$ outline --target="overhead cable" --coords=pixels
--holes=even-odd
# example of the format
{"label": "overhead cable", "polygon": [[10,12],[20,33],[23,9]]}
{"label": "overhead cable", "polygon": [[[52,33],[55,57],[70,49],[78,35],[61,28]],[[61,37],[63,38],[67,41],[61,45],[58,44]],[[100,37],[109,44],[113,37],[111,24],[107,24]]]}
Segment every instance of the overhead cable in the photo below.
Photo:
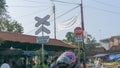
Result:
{"label": "overhead cable", "polygon": [[79,7],[80,6],[77,6],[73,8],[62,14],[56,17],[56,19],[61,17],[67,14],[75,9]]}
{"label": "overhead cable", "polygon": [[37,3],[41,3],[39,1],[27,0],[23,0],[29,2],[30,2],[34,3],[32,2]]}
{"label": "overhead cable", "polygon": [[[35,13],[42,12],[49,9],[51,7],[48,7],[42,10],[40,10],[27,14],[20,17],[22,17],[31,16],[29,15],[34,15]],[[19,18],[19,17],[18,16],[18,18]]]}
{"label": "overhead cable", "polygon": [[25,7],[29,8],[27,7],[31,8],[35,8],[36,7],[36,8],[41,7],[47,7],[49,5],[43,6],[39,5],[37,6],[31,6],[19,5],[13,6],[15,5],[12,5],[8,7],[20,7],[27,8]]}
{"label": "overhead cable", "polygon": [[120,14],[120,12],[116,12],[114,11],[108,10],[101,8],[94,7],[90,6],[85,6],[93,9],[94,9],[103,11],[108,13],[117,14],[117,15]]}
{"label": "overhead cable", "polygon": [[[79,6],[77,6],[60,15],[60,16],[56,17],[57,20],[59,18],[69,13],[70,12],[79,7]],[[32,29],[32,30],[26,33],[29,33],[37,29],[36,28]],[[54,20],[50,20],[49,22],[55,21]],[[75,22],[73,24],[76,23]],[[38,29],[38,28],[37,28]]]}
{"label": "overhead cable", "polygon": [[79,5],[79,3],[74,3],[62,1],[56,0],[53,1],[56,2],[57,2],[69,4]]}
{"label": "overhead cable", "polygon": [[95,0],[93,0],[97,3],[102,4],[107,6],[112,7],[120,8],[119,6],[114,6],[116,5],[106,3],[101,1]]}

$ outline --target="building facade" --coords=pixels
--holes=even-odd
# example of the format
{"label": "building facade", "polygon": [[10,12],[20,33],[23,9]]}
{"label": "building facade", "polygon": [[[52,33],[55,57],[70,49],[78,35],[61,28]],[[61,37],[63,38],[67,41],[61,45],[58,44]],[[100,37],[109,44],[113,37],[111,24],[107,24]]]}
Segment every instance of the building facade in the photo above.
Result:
{"label": "building facade", "polygon": [[101,46],[102,46],[107,50],[108,50],[115,46],[119,46],[120,44],[120,36],[113,36],[110,38],[100,40]]}

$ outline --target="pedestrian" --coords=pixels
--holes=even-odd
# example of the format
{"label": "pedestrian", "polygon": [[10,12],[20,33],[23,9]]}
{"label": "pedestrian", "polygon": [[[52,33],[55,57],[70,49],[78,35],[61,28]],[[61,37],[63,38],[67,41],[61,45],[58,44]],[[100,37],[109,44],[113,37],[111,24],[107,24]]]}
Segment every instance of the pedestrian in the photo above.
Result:
{"label": "pedestrian", "polygon": [[1,68],[10,68],[10,66],[7,62],[7,60],[4,60],[4,62],[0,67]]}
{"label": "pedestrian", "polygon": [[102,64],[101,59],[99,57],[97,61],[96,60],[96,64],[95,68],[101,68]]}
{"label": "pedestrian", "polygon": [[57,68],[56,59],[57,61],[58,56],[56,56],[56,57],[52,59],[50,66],[50,68]]}

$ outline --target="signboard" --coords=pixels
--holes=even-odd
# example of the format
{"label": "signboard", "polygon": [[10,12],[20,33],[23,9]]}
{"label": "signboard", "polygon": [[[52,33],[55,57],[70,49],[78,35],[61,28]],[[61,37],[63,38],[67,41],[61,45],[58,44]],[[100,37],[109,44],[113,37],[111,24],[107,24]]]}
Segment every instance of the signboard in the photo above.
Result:
{"label": "signboard", "polygon": [[49,36],[37,36],[36,39],[36,43],[48,43],[49,41]]}
{"label": "signboard", "polygon": [[22,55],[31,56],[41,55],[41,52],[39,51],[23,51]]}
{"label": "signboard", "polygon": [[80,37],[75,37],[75,41],[78,42],[82,42],[82,36],[78,36]]}
{"label": "signboard", "polygon": [[82,34],[83,31],[81,27],[76,27],[74,30],[74,34],[77,36],[83,35]]}

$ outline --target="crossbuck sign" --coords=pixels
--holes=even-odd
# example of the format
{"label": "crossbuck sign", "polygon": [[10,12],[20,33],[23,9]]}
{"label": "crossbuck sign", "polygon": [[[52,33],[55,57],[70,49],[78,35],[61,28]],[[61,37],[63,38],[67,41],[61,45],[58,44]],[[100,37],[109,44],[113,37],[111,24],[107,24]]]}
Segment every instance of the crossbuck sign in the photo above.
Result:
{"label": "crossbuck sign", "polygon": [[[50,15],[47,15],[43,18],[35,17],[35,19],[37,22],[35,25],[35,27],[39,27],[39,28],[35,33],[35,35],[37,35],[41,32],[46,32],[44,33],[50,34],[50,30],[43,26],[45,25],[45,26],[49,26],[51,24],[47,21],[50,17]],[[42,26],[40,26],[41,24]]]}

